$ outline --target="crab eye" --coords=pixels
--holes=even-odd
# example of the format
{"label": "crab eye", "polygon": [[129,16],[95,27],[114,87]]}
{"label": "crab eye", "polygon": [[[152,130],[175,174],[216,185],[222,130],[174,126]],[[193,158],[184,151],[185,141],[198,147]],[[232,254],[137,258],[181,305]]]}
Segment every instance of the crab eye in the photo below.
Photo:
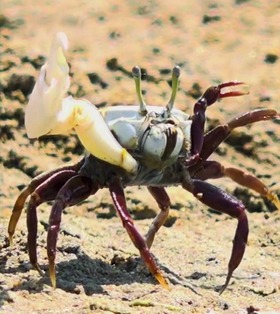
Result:
{"label": "crab eye", "polygon": [[172,91],[170,99],[167,105],[166,106],[167,111],[170,112],[173,108],[177,93],[179,84],[180,71],[180,67],[179,66],[175,66],[173,69],[172,74]]}
{"label": "crab eye", "polygon": [[146,104],[143,98],[141,87],[141,71],[140,67],[136,66],[132,68],[132,74],[135,82],[136,90],[136,91],[138,98],[140,104],[139,113],[144,116],[147,114]]}

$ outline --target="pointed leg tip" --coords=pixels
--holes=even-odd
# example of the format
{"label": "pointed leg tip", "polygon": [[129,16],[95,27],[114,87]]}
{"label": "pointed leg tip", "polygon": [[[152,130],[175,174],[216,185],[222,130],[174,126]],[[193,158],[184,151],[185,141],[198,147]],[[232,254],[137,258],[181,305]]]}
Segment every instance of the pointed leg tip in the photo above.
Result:
{"label": "pointed leg tip", "polygon": [[219,292],[219,295],[223,295],[222,294],[226,289],[227,286],[224,285]]}
{"label": "pointed leg tip", "polygon": [[9,234],[9,246],[12,247],[13,245],[13,235]]}
{"label": "pointed leg tip", "polygon": [[56,281],[55,266],[53,265],[49,265],[49,274],[51,282],[53,288],[56,289]]}
{"label": "pointed leg tip", "polygon": [[222,294],[226,289],[229,283],[230,279],[231,278],[227,278],[226,282],[225,283],[222,287],[219,292],[219,295],[223,295]]}
{"label": "pointed leg tip", "polygon": [[279,200],[277,195],[275,194],[277,193],[269,192],[268,192],[266,196],[268,200],[269,200],[275,205],[278,210],[280,210],[280,200]]}
{"label": "pointed leg tip", "polygon": [[161,285],[162,287],[170,291],[171,289],[171,288],[168,282],[160,272],[157,273],[153,275],[155,276],[155,277]]}
{"label": "pointed leg tip", "polygon": [[274,205],[276,206],[279,211],[280,211],[280,202],[278,198],[277,200],[273,201]]}
{"label": "pointed leg tip", "polygon": [[51,278],[51,283],[54,290],[56,289],[56,279],[55,278]]}
{"label": "pointed leg tip", "polygon": [[220,295],[225,291],[228,286],[233,273],[233,270],[229,270],[228,275],[227,273],[227,277],[225,283],[219,292],[219,296]]}
{"label": "pointed leg tip", "polygon": [[51,284],[54,290],[55,288],[56,290],[56,276],[54,275],[50,275]]}

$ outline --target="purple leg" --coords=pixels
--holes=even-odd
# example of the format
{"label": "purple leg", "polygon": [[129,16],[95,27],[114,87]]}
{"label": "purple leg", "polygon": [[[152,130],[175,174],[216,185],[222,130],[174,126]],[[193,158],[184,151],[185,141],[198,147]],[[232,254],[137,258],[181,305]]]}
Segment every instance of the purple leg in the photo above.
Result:
{"label": "purple leg", "polygon": [[215,179],[220,178],[224,176],[222,166],[219,162],[211,160],[205,160],[207,161],[202,161],[198,164],[193,167],[190,168],[191,173],[191,177],[195,179],[203,180],[204,181],[210,179]]}
{"label": "purple leg", "polygon": [[153,221],[150,227],[146,236],[146,242],[149,248],[151,248],[156,233],[164,223],[167,217],[168,217],[170,205],[170,201],[169,197],[164,188],[160,187],[155,187],[151,186],[147,188],[156,201],[160,209],[160,211]]}
{"label": "purple leg", "polygon": [[269,120],[276,118],[280,116],[275,110],[267,109],[257,109],[252,111],[244,113],[234,118],[226,124],[218,126],[207,133],[204,137],[203,146],[201,151],[200,156],[202,160],[206,160],[217,148],[225,139],[229,136],[233,129],[247,125],[255,122]]}
{"label": "purple leg", "polygon": [[234,91],[222,93],[223,88],[244,84],[241,82],[226,82],[228,83],[223,83],[217,86],[212,87],[208,88],[198,101],[194,104],[194,112],[193,119],[191,127],[191,154],[190,158],[187,162],[187,165],[190,166],[194,164],[200,160],[200,154],[202,149],[204,138],[205,113],[207,107],[215,103],[219,99],[227,97],[240,96],[246,94],[246,93],[239,91]]}
{"label": "purple leg", "polygon": [[27,207],[27,217],[28,239],[28,249],[30,262],[33,266],[42,276],[43,274],[37,262],[37,211],[37,207],[44,202],[54,200],[57,194],[60,189],[69,179],[78,174],[72,170],[62,170],[59,172],[54,174],[45,181],[39,185],[31,195],[30,200]]}
{"label": "purple leg", "polygon": [[199,200],[203,203],[212,208],[226,214],[238,219],[238,223],[234,239],[231,257],[228,266],[228,272],[227,276],[226,281],[220,293],[224,291],[229,283],[234,270],[238,267],[243,257],[245,250],[249,231],[247,218],[244,205],[240,201],[216,187],[209,184],[209,183],[199,180],[194,179],[191,184],[183,184],[183,188],[187,189],[190,192]]}
{"label": "purple leg", "polygon": [[71,178],[64,185],[59,191],[53,204],[49,220],[49,226],[47,240],[47,249],[49,264],[49,273],[52,285],[55,289],[56,285],[55,265],[56,247],[57,239],[61,221],[62,210],[68,206],[73,206],[89,197],[91,195],[95,194],[99,188],[97,184],[93,182],[90,178],[83,176],[78,175]]}
{"label": "purple leg", "polygon": [[134,225],[133,221],[128,211],[126,206],[126,202],[123,189],[119,180],[116,178],[110,182],[109,187],[110,193],[117,212],[123,224],[123,225],[132,241],[135,246],[139,251],[142,258],[146,266],[163,287],[169,289],[169,286],[166,280],[163,276],[156,262],[150,252],[146,242],[140,234]]}
{"label": "purple leg", "polygon": [[280,202],[276,194],[269,190],[267,186],[263,183],[256,177],[239,169],[232,167],[226,167],[222,166],[219,162],[215,161],[205,161],[201,163],[201,168],[191,175],[193,178],[203,180],[219,178],[226,176],[230,178],[237,183],[250,189],[253,190],[273,202],[278,209],[280,209]]}
{"label": "purple leg", "polygon": [[43,173],[34,178],[30,183],[20,194],[15,203],[9,223],[8,230],[10,245],[12,245],[12,241],[16,226],[20,217],[23,208],[26,200],[28,196],[32,194],[36,188],[49,178],[53,176],[55,174],[65,170],[72,170],[77,172],[80,169],[84,162],[84,157],[82,160],[75,164],[66,166],[62,166],[54,170],[46,172]]}

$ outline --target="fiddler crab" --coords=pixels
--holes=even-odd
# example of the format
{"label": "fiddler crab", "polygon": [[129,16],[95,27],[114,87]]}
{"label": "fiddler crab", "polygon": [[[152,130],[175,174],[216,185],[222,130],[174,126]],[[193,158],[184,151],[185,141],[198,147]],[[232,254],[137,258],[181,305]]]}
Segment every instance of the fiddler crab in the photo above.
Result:
{"label": "fiddler crab", "polygon": [[[87,100],[64,96],[70,85],[69,68],[64,55],[68,47],[68,41],[65,33],[58,33],[55,38],[47,61],[42,67],[25,112],[25,124],[28,138],[37,138],[43,135],[64,134],[73,128],[88,153],[77,163],[70,165],[65,165],[37,176],[30,183],[20,194],[15,203],[8,227],[10,243],[27,197],[31,196],[27,207],[28,247],[30,263],[43,275],[37,261],[37,206],[48,201],[54,201],[50,214],[47,238],[47,250],[49,265],[49,273],[52,285],[56,287],[55,263],[57,239],[60,227],[62,212],[65,207],[75,205],[93,195],[101,188],[108,188],[116,210],[132,242],[139,251],[145,265],[163,287],[170,287],[150,250],[156,233],[164,223],[169,214],[170,200],[164,187],[180,185],[207,206],[237,219],[237,226],[225,284],[220,292],[225,290],[235,269],[239,266],[245,251],[249,230],[245,206],[239,200],[207,182],[208,179],[228,177],[237,183],[257,192],[271,201],[280,209],[280,203],[276,195],[255,176],[233,167],[226,167],[216,161],[207,159],[231,133],[233,129],[259,121],[268,120],[280,117],[278,111],[267,109],[258,109],[244,113],[235,117],[226,124],[221,124],[206,133],[204,131],[206,109],[218,100],[228,97],[240,96],[248,93],[232,87],[245,84],[235,81],[209,87],[194,105],[193,115],[173,108],[178,87],[180,71],[179,67],[175,66],[172,73],[172,91],[170,100],[165,108],[157,106],[147,106],[142,98],[140,68],[136,66],[132,70],[140,106],[116,106],[99,110]],[[161,210],[152,222],[145,238],[139,233],[128,211],[124,191],[125,186],[146,186]],[[225,91],[228,86],[232,90]]]}

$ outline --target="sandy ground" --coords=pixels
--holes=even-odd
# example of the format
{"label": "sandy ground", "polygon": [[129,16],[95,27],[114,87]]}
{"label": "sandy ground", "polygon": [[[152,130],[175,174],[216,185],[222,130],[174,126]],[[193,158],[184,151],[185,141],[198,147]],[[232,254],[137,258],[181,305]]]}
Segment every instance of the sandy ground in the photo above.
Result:
{"label": "sandy ground", "polygon": [[[167,188],[173,203],[170,217],[157,236],[152,251],[171,284],[171,291],[167,291],[157,284],[144,267],[113,209],[108,191],[104,190],[80,205],[65,210],[58,242],[57,267],[58,288],[54,291],[46,274],[43,278],[29,266],[26,244],[27,236],[24,213],[17,228],[13,247],[8,247],[7,234],[8,221],[15,200],[20,191],[36,175],[69,161],[78,161],[84,152],[75,135],[30,141],[26,135],[23,122],[24,109],[39,68],[45,60],[53,35],[58,31],[63,31],[68,35],[70,43],[68,57],[73,75],[70,93],[77,97],[85,97],[98,106],[108,106],[116,104],[132,104],[136,102],[134,83],[129,73],[134,64],[145,68],[147,80],[143,82],[146,100],[150,104],[165,105],[170,97],[169,70],[177,63],[183,70],[176,107],[190,113],[197,96],[210,85],[229,80],[239,80],[248,83],[250,94],[239,98],[223,100],[207,110],[209,126],[227,121],[236,114],[260,107],[271,108],[280,111],[280,78],[279,73],[280,41],[280,7],[277,1],[152,1],[143,2],[131,1],[30,1],[2,0],[0,22],[1,29],[0,186],[0,312],[5,313],[248,313],[280,313],[280,274],[279,270],[280,250],[280,215],[273,205],[255,193],[239,187],[227,179],[217,180],[213,183],[240,198],[247,206],[250,223],[249,245],[241,265],[235,272],[228,289],[220,296],[216,290],[224,283],[236,221],[225,215],[219,215],[196,200],[180,188]],[[260,123],[236,130],[212,157],[226,165],[230,164],[253,173],[280,195],[280,122],[275,120]],[[128,205],[141,233],[145,234],[158,208],[146,189],[139,187],[126,190]],[[50,204],[40,206],[38,247],[39,263],[47,271],[46,234]]]}

